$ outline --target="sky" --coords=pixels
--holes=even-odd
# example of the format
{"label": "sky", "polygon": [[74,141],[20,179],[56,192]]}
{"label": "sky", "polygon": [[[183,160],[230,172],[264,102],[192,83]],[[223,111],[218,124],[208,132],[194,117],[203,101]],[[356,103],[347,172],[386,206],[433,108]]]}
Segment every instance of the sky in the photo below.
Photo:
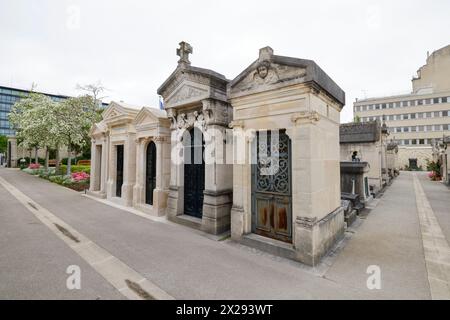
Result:
{"label": "sky", "polygon": [[158,106],[157,89],[177,67],[176,49],[180,41],[186,41],[192,45],[193,53],[190,57],[192,65],[213,70],[233,79],[257,58],[259,49],[266,46],[272,47],[275,54],[314,60],[346,93],[346,104],[341,113],[341,123],[353,120],[352,107],[354,99],[407,93],[411,91],[411,78],[426,61],[427,53],[450,44],[450,1],[443,0],[375,1],[327,1],[203,0],[178,1],[98,0],[83,1],[67,0],[0,0],[0,85],[29,89],[35,82],[37,91],[68,95],[80,95],[75,86],[100,82],[106,88],[104,101],[116,100],[139,106]]}

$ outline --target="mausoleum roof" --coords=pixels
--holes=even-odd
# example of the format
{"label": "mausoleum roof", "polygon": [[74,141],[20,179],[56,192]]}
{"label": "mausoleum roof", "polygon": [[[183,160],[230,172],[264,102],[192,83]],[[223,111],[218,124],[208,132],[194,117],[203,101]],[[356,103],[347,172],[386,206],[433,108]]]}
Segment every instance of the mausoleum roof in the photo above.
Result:
{"label": "mausoleum roof", "polygon": [[348,123],[340,125],[340,143],[360,143],[375,142],[380,140],[381,132],[381,126],[379,121],[372,121],[370,122]]}
{"label": "mausoleum roof", "polygon": [[[239,83],[256,72],[259,72],[258,68],[265,64],[269,70],[274,69],[276,75],[272,79],[267,81],[273,86],[300,83],[314,82],[340,103],[341,105],[345,105],[345,93],[319,66],[312,60],[303,59],[284,56],[274,55],[271,47],[260,48],[260,57],[229,83],[230,92],[232,96],[238,94],[243,89],[239,87]],[[268,79],[270,76],[262,77]],[[286,73],[284,76],[279,73]],[[252,89],[245,89],[252,92]],[[294,67],[292,68],[285,68],[287,67]]]}

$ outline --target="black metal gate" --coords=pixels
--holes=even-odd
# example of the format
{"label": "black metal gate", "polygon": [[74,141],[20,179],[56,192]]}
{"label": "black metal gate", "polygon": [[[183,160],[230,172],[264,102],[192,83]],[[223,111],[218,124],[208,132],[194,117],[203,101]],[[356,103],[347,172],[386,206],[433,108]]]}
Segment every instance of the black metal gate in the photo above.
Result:
{"label": "black metal gate", "polygon": [[291,166],[290,162],[291,154],[290,150],[291,146],[290,140],[284,130],[275,132],[267,131],[263,131],[257,132],[256,144],[256,164],[252,164],[252,232],[264,236],[287,242],[292,242],[292,203],[291,178]]}
{"label": "black metal gate", "polygon": [[123,177],[123,169],[124,163],[123,165],[124,155],[124,146],[122,145],[118,145],[116,146],[117,150],[117,156],[116,177],[116,195],[117,197],[121,197],[122,193]]}
{"label": "black metal gate", "polygon": [[153,191],[156,187],[156,145],[152,140],[147,146],[146,159],[146,187],[145,191],[146,195],[146,199],[145,202],[150,205],[153,205]]}
{"label": "black metal gate", "polygon": [[202,217],[205,180],[205,165],[203,157],[204,151],[204,141],[203,134],[198,128],[192,128],[189,132],[189,137],[186,133],[184,144],[184,214],[200,218]]}

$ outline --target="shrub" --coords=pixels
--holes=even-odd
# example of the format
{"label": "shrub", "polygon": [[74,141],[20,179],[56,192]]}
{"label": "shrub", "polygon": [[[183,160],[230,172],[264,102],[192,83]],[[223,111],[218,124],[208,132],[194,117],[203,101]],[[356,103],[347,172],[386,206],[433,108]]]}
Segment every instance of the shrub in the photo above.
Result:
{"label": "shrub", "polygon": [[428,175],[430,179],[434,181],[438,181],[441,180],[441,167],[439,162],[431,161],[427,160],[427,170],[430,171]]}
{"label": "shrub", "polygon": [[71,176],[73,181],[76,182],[88,181],[90,176],[87,173],[83,172],[73,172]]}
{"label": "shrub", "polygon": [[[72,165],[71,168],[72,173],[80,172],[84,172],[88,174],[90,174],[90,166],[82,166]],[[60,169],[61,174],[65,174],[67,171],[67,167],[66,165],[62,165],[61,164]]]}
{"label": "shrub", "polygon": [[31,163],[28,167],[28,169],[38,169],[40,168],[40,164]]}

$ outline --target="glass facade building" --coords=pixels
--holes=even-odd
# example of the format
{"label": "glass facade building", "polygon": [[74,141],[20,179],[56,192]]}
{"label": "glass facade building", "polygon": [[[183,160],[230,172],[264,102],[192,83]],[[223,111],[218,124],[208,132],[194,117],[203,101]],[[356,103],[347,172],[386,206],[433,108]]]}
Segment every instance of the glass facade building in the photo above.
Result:
{"label": "glass facade building", "polygon": [[[19,100],[28,96],[30,91],[10,87],[0,86],[0,135],[15,135],[15,131],[12,129],[8,119],[9,114],[15,102],[19,101]],[[45,95],[49,97],[53,100],[59,102],[71,97],[68,96],[49,94],[45,93],[37,92]],[[106,103],[102,103],[102,108],[105,108],[109,105]]]}
{"label": "glass facade building", "polygon": [[[9,114],[15,102],[19,101],[19,100],[28,96],[30,91],[15,88],[0,86],[0,135],[15,135],[15,131],[12,129],[8,119]],[[67,96],[57,95],[41,93],[51,98],[51,99],[55,101],[61,101],[70,98]]]}

